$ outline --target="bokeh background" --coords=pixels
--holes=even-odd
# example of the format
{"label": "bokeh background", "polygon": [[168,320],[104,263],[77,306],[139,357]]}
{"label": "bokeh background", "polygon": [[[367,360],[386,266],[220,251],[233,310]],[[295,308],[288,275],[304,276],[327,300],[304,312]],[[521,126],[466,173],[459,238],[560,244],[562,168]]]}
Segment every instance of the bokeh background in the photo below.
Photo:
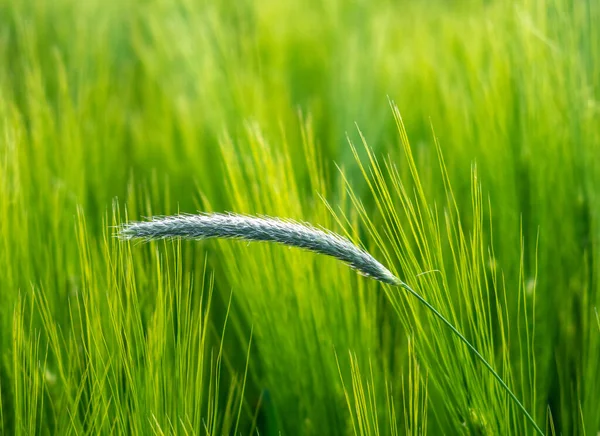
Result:
{"label": "bokeh background", "polygon": [[[390,434],[524,434],[532,429],[489,377],[448,334],[416,308],[395,311],[388,292],[330,260],[280,248],[231,242],[124,244],[112,237],[121,222],[155,215],[214,210],[288,217],[343,231],[378,255],[395,235],[384,231],[385,215],[376,205],[385,195],[370,186],[369,156],[388,161],[397,173],[382,172],[385,180],[405,180],[407,199],[422,193],[423,204],[440,212],[439,232],[456,235],[444,217],[466,233],[456,253],[430,229],[412,239],[413,272],[442,269],[442,308],[456,309],[455,321],[493,360],[543,429],[561,434],[594,434],[599,431],[600,284],[600,3],[592,0],[388,1],[142,1],[0,0],[0,433],[9,434],[203,434]],[[481,328],[457,289],[461,283],[488,304],[489,326]],[[431,263],[419,248],[420,238],[440,247],[439,262]],[[386,210],[403,210],[398,193],[391,188]],[[401,252],[392,268],[409,278],[410,272]],[[365,213],[386,240],[377,242],[364,221]],[[409,141],[408,152],[394,115],[397,107]],[[325,202],[345,220],[335,220]],[[419,222],[403,215],[397,223]],[[351,195],[363,202],[361,213]],[[440,169],[438,148],[446,165]]]}

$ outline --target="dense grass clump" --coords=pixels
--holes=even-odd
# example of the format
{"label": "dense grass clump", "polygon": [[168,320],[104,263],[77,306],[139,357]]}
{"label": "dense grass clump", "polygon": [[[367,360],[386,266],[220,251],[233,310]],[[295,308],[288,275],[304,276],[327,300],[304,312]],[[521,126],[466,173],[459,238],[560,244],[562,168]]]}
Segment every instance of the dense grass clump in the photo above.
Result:
{"label": "dense grass clump", "polygon": [[[600,194],[600,2],[557,0],[372,1],[368,2],[243,0],[232,4],[208,0],[90,1],[0,0],[0,359],[0,434],[533,434],[532,418],[546,434],[597,434],[600,430]],[[289,218],[340,234],[340,241],[357,246],[429,303],[468,340],[506,386],[501,383],[443,321],[401,288],[366,279],[329,258],[276,245],[169,239],[143,244],[114,237],[122,225],[149,217],[194,214],[200,211]]]}

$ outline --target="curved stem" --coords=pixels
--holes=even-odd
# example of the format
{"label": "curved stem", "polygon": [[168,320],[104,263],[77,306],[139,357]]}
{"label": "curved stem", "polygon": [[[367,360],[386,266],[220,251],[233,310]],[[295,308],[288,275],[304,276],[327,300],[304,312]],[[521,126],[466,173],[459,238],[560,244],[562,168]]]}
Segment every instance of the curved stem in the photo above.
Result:
{"label": "curved stem", "polygon": [[543,432],[521,402],[515,395],[508,386],[482,355],[478,351],[448,320],[429,303],[420,295],[404,282],[401,282],[400,286],[409,292],[414,296],[448,326],[455,335],[467,346],[492,374],[533,426],[535,430],[539,435],[544,436]]}

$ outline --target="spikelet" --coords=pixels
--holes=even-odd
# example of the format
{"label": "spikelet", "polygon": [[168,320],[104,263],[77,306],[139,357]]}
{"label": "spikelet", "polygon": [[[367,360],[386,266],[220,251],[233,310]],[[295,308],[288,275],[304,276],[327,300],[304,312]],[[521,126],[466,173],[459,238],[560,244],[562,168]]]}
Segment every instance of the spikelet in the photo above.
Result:
{"label": "spikelet", "polygon": [[273,242],[331,256],[344,262],[364,275],[390,285],[401,285],[400,280],[367,252],[338,234],[295,221],[269,217],[258,217],[235,214],[212,213],[193,215],[187,214],[154,218],[149,221],[128,223],[121,227],[119,235],[122,239],[140,239],[149,240],[178,238],[193,239],[223,238],[240,240]]}

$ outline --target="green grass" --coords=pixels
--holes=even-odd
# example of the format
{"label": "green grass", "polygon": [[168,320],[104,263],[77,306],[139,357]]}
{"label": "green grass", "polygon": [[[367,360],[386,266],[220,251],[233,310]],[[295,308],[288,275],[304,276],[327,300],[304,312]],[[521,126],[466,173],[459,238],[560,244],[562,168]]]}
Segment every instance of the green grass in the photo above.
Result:
{"label": "green grass", "polygon": [[360,434],[534,434],[534,428],[492,375],[443,323],[406,291],[366,279],[333,259],[278,246],[230,241],[126,243],[114,238],[115,227],[127,220],[201,210],[288,217],[328,228],[357,241],[429,302],[465,336],[498,373],[546,434],[595,435],[600,431],[600,194],[600,3],[592,0],[386,1],[149,1],[0,0],[0,434]]}

